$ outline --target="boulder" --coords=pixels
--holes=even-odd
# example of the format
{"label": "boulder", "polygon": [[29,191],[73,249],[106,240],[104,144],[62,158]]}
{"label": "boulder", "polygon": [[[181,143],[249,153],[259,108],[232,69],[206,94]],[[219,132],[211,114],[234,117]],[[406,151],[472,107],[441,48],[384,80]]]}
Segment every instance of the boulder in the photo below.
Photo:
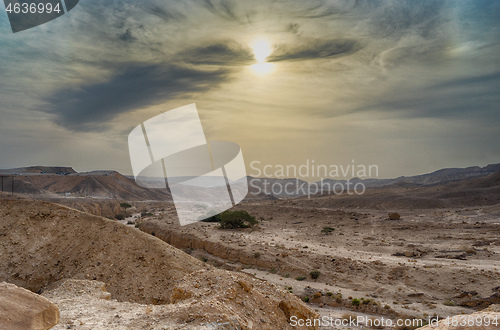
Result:
{"label": "boulder", "polygon": [[0,285],[0,329],[19,330],[44,330],[49,329],[56,325],[59,321],[59,311],[58,307],[47,299],[23,288],[17,287],[16,285],[3,282]]}

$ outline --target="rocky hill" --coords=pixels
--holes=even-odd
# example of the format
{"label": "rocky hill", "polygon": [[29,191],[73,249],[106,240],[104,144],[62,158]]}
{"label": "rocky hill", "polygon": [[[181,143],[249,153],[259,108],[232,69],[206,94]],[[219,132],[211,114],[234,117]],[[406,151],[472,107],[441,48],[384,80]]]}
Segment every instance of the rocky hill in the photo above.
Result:
{"label": "rocky hill", "polygon": [[[51,198],[60,197],[88,197],[100,199],[118,199],[131,201],[138,200],[171,200],[171,193],[165,189],[149,189],[138,186],[133,179],[128,178],[115,171],[101,171],[78,173],[74,172],[71,168],[53,168],[32,167],[34,168],[26,168],[19,172],[12,173],[3,178],[3,186],[1,189],[5,192],[13,192],[19,194],[25,194],[33,197],[40,196]],[[44,169],[50,172],[33,172],[35,168],[38,170]],[[60,170],[68,171],[70,172],[56,172]]]}
{"label": "rocky hill", "polygon": [[[154,309],[153,315],[160,319],[168,319],[173,329],[189,324],[189,328],[199,328],[203,324],[218,324],[227,328],[292,329],[287,320],[292,315],[302,318],[312,318],[317,316],[312,310],[291,294],[265,282],[240,273],[234,273],[217,269],[202,262],[150,235],[112,221],[50,203],[0,195],[0,265],[0,281],[5,281],[38,292],[58,287],[67,279],[72,279],[103,282],[111,294],[111,298],[126,303],[163,305]],[[61,321],[71,326],[78,317],[84,323],[82,313],[71,314],[71,308],[64,305],[68,299],[61,299],[57,303],[61,313]],[[149,313],[144,305],[142,314],[135,313],[126,321],[134,324],[134,318],[144,318]],[[88,302],[81,302],[85,317],[92,318],[92,309]],[[154,322],[149,318],[145,326],[152,330]],[[107,325],[101,325],[92,329],[105,329]],[[117,311],[116,303],[111,309]],[[118,313],[111,311],[113,317]],[[85,291],[79,290],[75,295]]]}

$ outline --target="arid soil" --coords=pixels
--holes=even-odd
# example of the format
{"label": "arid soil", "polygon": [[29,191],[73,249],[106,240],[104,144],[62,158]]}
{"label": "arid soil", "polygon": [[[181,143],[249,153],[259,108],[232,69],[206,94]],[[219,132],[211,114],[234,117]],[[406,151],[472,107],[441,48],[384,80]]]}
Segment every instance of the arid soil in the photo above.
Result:
{"label": "arid soil", "polygon": [[[0,281],[6,281],[39,293],[47,292],[47,297],[52,297],[60,309],[62,326],[86,329],[126,329],[129,325],[141,329],[177,329],[188,324],[190,328],[233,328],[286,329],[291,328],[287,320],[292,315],[302,318],[313,318],[316,314],[293,294],[266,282],[241,273],[236,273],[217,269],[171,246],[155,237],[113,221],[50,203],[6,196],[2,195],[0,199],[0,268]],[[79,300],[78,295],[92,289],[97,280],[104,283],[111,296],[100,293],[98,297],[93,296],[89,299]],[[68,288],[76,286],[64,284],[67,279],[85,280],[75,297],[67,297]],[[125,326],[115,310],[126,309],[128,305],[134,311]],[[97,313],[93,299],[111,299],[113,300],[102,304],[108,306]],[[154,323],[150,317],[168,320],[163,323]],[[119,317],[115,319],[106,314],[105,310]]]}
{"label": "arid soil", "polygon": [[[435,315],[443,317],[463,313],[471,313],[492,303],[500,303],[500,207],[494,206],[469,208],[394,210],[401,214],[401,220],[389,220],[387,210],[341,210],[323,206],[320,201],[310,200],[253,202],[234,207],[246,210],[261,221],[257,228],[242,230],[220,230],[217,224],[201,222],[183,227],[177,226],[173,206],[142,220],[141,229],[216,266],[240,270],[256,275],[291,291],[316,306],[348,307],[354,310],[395,317],[399,315],[424,318]],[[352,297],[370,302],[357,307],[352,305]],[[309,273],[319,269],[319,279],[312,279]],[[335,229],[329,235],[321,231],[325,226]],[[306,278],[300,281],[295,279],[301,276]]]}

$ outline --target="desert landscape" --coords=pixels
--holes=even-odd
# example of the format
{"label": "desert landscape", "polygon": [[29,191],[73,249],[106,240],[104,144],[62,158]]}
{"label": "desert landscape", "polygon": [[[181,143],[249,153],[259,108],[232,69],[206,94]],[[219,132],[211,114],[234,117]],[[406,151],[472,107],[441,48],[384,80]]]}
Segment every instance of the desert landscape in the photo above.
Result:
{"label": "desert landscape", "polygon": [[[403,178],[370,188],[361,196],[324,194],[278,198],[264,194],[252,195],[231,211],[243,210],[254,216],[258,223],[250,228],[220,229],[219,223],[202,221],[186,226],[180,226],[168,191],[140,188],[132,180],[117,173],[104,172],[59,174],[60,169],[28,167],[14,177],[14,193],[3,190],[0,201],[2,268],[0,280],[28,289],[47,298],[58,306],[61,320],[53,329],[179,329],[239,329],[292,328],[292,315],[304,320],[325,317],[334,320],[361,318],[372,320],[392,319],[421,320],[421,325],[456,315],[469,315],[487,308],[494,316],[500,297],[500,172],[489,173],[494,166],[489,166],[490,171],[475,171],[451,170],[445,175],[440,171],[440,178],[422,183],[415,178]],[[339,328],[360,328],[369,324],[361,322]],[[6,170],[4,182],[10,179]]]}

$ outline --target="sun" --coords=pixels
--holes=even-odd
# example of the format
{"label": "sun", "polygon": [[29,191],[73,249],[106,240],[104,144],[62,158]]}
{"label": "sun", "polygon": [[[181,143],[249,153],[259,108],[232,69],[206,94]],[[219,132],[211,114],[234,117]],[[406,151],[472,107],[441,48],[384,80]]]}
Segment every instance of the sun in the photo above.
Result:
{"label": "sun", "polygon": [[267,40],[263,39],[259,39],[252,44],[252,48],[254,53],[254,56],[257,61],[257,62],[262,63],[266,62],[266,58],[271,54],[272,50],[272,48],[270,44]]}
{"label": "sun", "polygon": [[254,72],[258,74],[265,74],[273,72],[274,67],[272,63],[267,63],[266,59],[272,52],[272,48],[270,42],[265,39],[257,39],[251,46],[257,63],[252,65],[251,67]]}

